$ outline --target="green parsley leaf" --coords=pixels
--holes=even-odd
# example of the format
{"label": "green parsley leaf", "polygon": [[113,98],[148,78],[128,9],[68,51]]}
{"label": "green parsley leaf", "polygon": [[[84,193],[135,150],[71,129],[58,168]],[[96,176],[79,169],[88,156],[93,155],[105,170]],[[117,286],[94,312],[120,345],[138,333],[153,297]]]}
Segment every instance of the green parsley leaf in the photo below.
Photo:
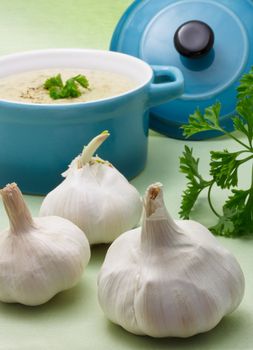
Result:
{"label": "green parsley leaf", "polygon": [[240,85],[237,89],[238,94],[237,96],[239,100],[242,99],[246,98],[251,97],[253,96],[253,67],[252,67],[248,74],[243,75],[243,76],[240,81]]}
{"label": "green parsley leaf", "polygon": [[78,87],[73,78],[71,78],[67,80],[64,87],[63,88],[63,92],[62,92],[64,97],[67,98],[75,98],[80,96],[81,94],[81,93]]}
{"label": "green parsley leaf", "polygon": [[60,95],[61,97],[62,88],[58,86],[51,86],[49,90],[50,97],[53,99],[58,99],[59,97]]}
{"label": "green parsley leaf", "polygon": [[[227,150],[210,152],[210,173],[211,177],[210,181],[204,180],[200,174],[198,169],[199,159],[194,158],[190,149],[186,146],[183,155],[180,159],[180,168],[181,172],[185,173],[188,180],[187,187],[183,192],[181,205],[179,215],[184,218],[188,218],[200,193],[204,188],[208,188],[208,201],[211,209],[218,218],[217,224],[210,228],[214,234],[230,237],[234,237],[244,235],[249,233],[253,234],[253,165],[252,163],[251,186],[248,190],[241,190],[237,188],[238,184],[239,169],[242,164],[253,160],[253,67],[250,72],[242,77],[238,90],[236,110],[237,114],[232,118],[234,129],[246,136],[248,140],[248,144],[243,142],[240,138],[222,128],[220,124],[219,119],[221,104],[217,103],[205,109],[205,113],[203,115],[198,108],[189,118],[189,123],[183,126],[185,136],[190,136],[196,133],[209,130],[217,130],[224,133],[243,148],[236,152],[230,152]],[[221,189],[231,189],[231,194],[225,202],[222,208],[222,216],[217,213],[211,201],[211,192],[213,185],[217,185]]]}
{"label": "green parsley leaf", "polygon": [[230,237],[234,237],[238,236],[252,233],[253,223],[253,198],[250,194],[250,190],[237,190],[232,190],[233,195],[228,198],[223,207],[223,214],[216,225],[210,228],[213,233],[221,235]]}
{"label": "green parsley leaf", "polygon": [[182,126],[183,130],[183,135],[187,137],[189,137],[197,133],[210,130],[216,130],[221,131],[221,128],[219,123],[219,119],[221,107],[221,105],[218,101],[216,104],[205,109],[205,113],[203,115],[199,109],[198,109],[192,114],[189,116],[189,120],[188,124]]}
{"label": "green parsley leaf", "polygon": [[195,159],[192,153],[194,151],[187,146],[186,145],[184,150],[183,155],[180,159],[180,168],[181,172],[186,174],[186,178],[188,179],[187,187],[182,196],[182,201],[179,214],[181,218],[188,219],[191,211],[199,195],[204,188],[208,187],[210,183],[207,181],[205,181],[199,173],[198,166],[199,162],[199,158]]}
{"label": "green parsley leaf", "polygon": [[82,87],[87,88],[89,87],[89,82],[87,78],[83,75],[79,75],[81,74],[78,75],[73,78],[73,79],[81,85]]}
{"label": "green parsley leaf", "polygon": [[85,76],[80,74],[76,76],[69,79],[63,85],[62,79],[60,74],[56,75],[58,76],[48,78],[44,84],[44,88],[48,90],[49,90],[50,97],[54,99],[72,98],[76,98],[78,97],[82,94],[79,88],[79,85],[85,88],[88,88],[89,84],[88,80]]}
{"label": "green parsley leaf", "polygon": [[228,237],[232,237],[233,236],[235,231],[235,227],[233,221],[235,221],[235,216],[234,218],[235,211],[229,209],[225,207],[223,209],[223,216],[220,217],[218,223],[214,226],[210,227],[210,229],[214,234]]}
{"label": "green parsley leaf", "polygon": [[242,161],[237,159],[241,152],[228,152],[228,149],[221,152],[217,151],[211,151],[210,173],[213,177],[217,185],[223,188],[229,188],[232,186],[237,186],[238,182],[238,169]]}
{"label": "green parsley leaf", "polygon": [[[250,148],[253,149],[252,145],[253,133],[253,96],[250,98],[246,98],[238,102],[237,107],[236,109],[239,115],[239,117],[235,118],[233,118],[233,122],[236,130],[238,130],[247,136]],[[245,124],[243,128],[241,124]]]}
{"label": "green parsley leaf", "polygon": [[239,115],[236,117],[234,117],[232,118],[234,129],[246,135],[247,137],[248,135],[248,126],[244,124],[246,123],[246,122],[244,118],[243,118]]}
{"label": "green parsley leaf", "polygon": [[44,84],[44,88],[46,89],[50,89],[52,87],[61,87],[59,88],[63,87],[63,84],[62,79],[60,74],[59,74],[54,77],[52,77],[46,80]]}

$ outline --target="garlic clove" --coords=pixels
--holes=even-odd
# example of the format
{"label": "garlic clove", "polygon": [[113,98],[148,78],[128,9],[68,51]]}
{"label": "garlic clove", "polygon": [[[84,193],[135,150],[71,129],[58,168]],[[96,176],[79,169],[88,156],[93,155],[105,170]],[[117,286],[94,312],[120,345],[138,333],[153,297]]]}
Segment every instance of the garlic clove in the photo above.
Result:
{"label": "garlic clove", "polygon": [[244,291],[244,278],[241,268],[236,260],[215,238],[205,227],[191,220],[180,220],[174,221],[166,210],[163,200],[162,185],[158,183],[150,186],[147,191],[144,202],[145,211],[142,227],[125,233],[115,240],[109,249],[98,277],[98,296],[101,307],[111,321],[120,325],[127,330],[135,334],[145,334],[154,337],[187,337],[210,330],[218,324],[222,317],[228,314],[238,307],[243,297]]}
{"label": "garlic clove", "polygon": [[4,302],[18,302],[27,305],[38,305],[46,302],[59,292],[72,287],[77,284],[81,277],[84,269],[90,258],[90,250],[88,241],[83,232],[76,226],[68,220],[58,217],[54,217],[32,218],[28,209],[16,184],[10,184],[0,191],[6,211],[9,217],[10,225],[10,229],[0,233],[0,300]]}
{"label": "garlic clove", "polygon": [[84,231],[88,239],[90,244],[103,243],[110,243],[122,233],[138,224],[142,211],[142,205],[140,196],[136,189],[131,185],[123,175],[108,162],[98,157],[92,157],[93,152],[106,140],[109,135],[108,131],[103,133],[95,137],[84,149],[83,153],[73,160],[68,170],[64,173],[65,179],[62,183],[46,196],[41,206],[40,215],[55,215],[63,217],[71,221]]}

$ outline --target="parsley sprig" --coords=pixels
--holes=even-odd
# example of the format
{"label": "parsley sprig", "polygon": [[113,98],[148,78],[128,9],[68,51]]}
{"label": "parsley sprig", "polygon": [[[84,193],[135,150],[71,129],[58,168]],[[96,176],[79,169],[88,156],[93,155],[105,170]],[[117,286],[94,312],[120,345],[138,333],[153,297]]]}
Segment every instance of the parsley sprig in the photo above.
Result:
{"label": "parsley sprig", "polygon": [[79,86],[81,86],[84,88],[88,89],[89,87],[89,83],[86,77],[85,76],[80,74],[69,79],[63,85],[61,74],[59,74],[55,76],[50,78],[45,81],[44,86],[45,89],[49,90],[49,94],[52,99],[74,98],[81,96],[81,92]]}
{"label": "parsley sprig", "polygon": [[[221,110],[221,104],[218,102],[207,108],[203,114],[198,108],[189,118],[189,123],[183,126],[184,134],[187,138],[199,132],[211,130],[215,130],[223,133],[240,145],[241,149],[236,152],[230,152],[226,149],[222,151],[210,151],[210,168],[209,172],[211,179],[207,180],[203,178],[199,172],[199,158],[193,157],[193,150],[186,146],[180,160],[180,171],[185,174],[188,180],[187,187],[183,193],[182,197],[182,201],[179,214],[183,219],[188,219],[195,204],[201,192],[207,188],[208,200],[211,209],[218,218],[218,223],[214,226],[210,228],[214,234],[233,237],[253,233],[253,66],[249,73],[243,76],[237,89],[237,96],[236,115],[232,118],[234,129],[240,134],[246,136],[246,142],[243,141],[234,134],[227,131],[221,126],[219,118]],[[213,186],[217,186],[222,189],[231,189],[231,194],[224,203],[221,215],[217,212],[212,203],[211,195]],[[250,188],[243,190],[237,188],[238,184],[238,172],[240,167],[250,161],[252,165],[251,182]]]}

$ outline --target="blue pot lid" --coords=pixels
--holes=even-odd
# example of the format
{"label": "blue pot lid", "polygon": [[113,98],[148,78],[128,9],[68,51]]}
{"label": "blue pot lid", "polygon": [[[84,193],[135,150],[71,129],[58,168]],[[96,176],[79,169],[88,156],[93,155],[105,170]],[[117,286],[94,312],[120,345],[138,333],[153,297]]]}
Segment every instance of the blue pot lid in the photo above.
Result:
{"label": "blue pot lid", "polygon": [[[180,98],[151,109],[150,124],[151,128],[175,138],[183,138],[180,126],[187,123],[189,115],[198,107],[202,110],[219,100],[222,104],[221,124],[228,130],[232,130],[231,115],[235,112],[236,96],[236,88],[241,75],[249,71],[253,61],[253,0],[247,0],[155,0],[136,0],[124,13],[115,30],[111,43],[110,49],[132,55],[140,58],[152,65],[165,65],[176,66],[182,71],[185,81],[185,89],[183,94]],[[217,133],[209,132],[195,135],[194,139],[199,139],[217,136]],[[198,31],[197,42],[191,35],[194,31]]]}

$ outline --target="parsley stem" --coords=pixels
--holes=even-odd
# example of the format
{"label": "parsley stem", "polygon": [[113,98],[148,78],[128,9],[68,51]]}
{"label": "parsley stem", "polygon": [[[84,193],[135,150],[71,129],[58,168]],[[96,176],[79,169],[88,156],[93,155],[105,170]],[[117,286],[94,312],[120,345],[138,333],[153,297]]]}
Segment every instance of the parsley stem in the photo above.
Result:
{"label": "parsley stem", "polygon": [[246,148],[250,151],[252,151],[252,148],[243,142],[241,141],[236,137],[230,133],[225,130],[221,128],[220,131],[221,131],[227,136],[231,138],[241,145]]}
{"label": "parsley stem", "polygon": [[251,185],[249,193],[250,197],[253,197],[253,164],[252,166],[252,170],[251,181]]}
{"label": "parsley stem", "polygon": [[246,212],[249,211],[248,218],[249,219],[251,223],[248,228],[251,232],[249,233],[252,233],[253,214],[252,206],[253,198],[253,166],[252,164],[252,169],[251,182],[251,186],[249,190],[249,196],[247,202],[245,206],[245,210]]}
{"label": "parsley stem", "polygon": [[214,184],[214,183],[213,181],[209,187],[208,192],[208,202],[211,209],[215,215],[219,218],[222,216],[218,214],[216,210],[215,210],[211,200],[211,191]]}
{"label": "parsley stem", "polygon": [[242,164],[246,162],[251,159],[253,159],[253,155],[252,155],[248,157],[240,160],[240,164]]}

